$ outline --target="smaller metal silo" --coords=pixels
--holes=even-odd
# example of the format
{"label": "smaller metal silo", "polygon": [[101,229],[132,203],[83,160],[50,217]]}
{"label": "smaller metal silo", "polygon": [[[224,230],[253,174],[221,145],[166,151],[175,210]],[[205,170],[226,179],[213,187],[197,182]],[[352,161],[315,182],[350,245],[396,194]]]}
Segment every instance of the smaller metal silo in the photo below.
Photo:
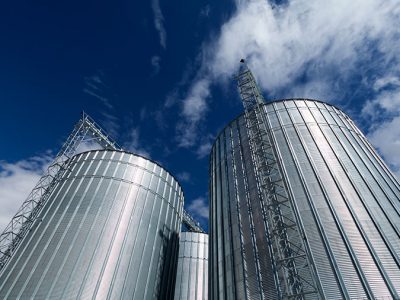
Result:
{"label": "smaller metal silo", "polygon": [[175,289],[175,300],[204,300],[208,299],[208,235],[203,233],[191,232],[182,232],[179,245],[179,252],[177,273]]}

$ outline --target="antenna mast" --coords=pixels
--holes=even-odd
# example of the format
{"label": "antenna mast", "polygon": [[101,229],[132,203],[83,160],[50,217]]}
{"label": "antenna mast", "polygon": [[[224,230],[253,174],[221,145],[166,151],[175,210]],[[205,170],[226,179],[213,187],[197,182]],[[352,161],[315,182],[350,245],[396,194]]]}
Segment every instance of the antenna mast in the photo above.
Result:
{"label": "antenna mast", "polygon": [[[293,200],[287,192],[286,186],[277,157],[277,152],[264,110],[264,101],[253,75],[243,58],[237,80],[238,86],[245,113],[245,118],[252,159],[257,182],[258,191],[261,201],[264,224],[270,249],[274,273],[275,284],[279,299],[308,299],[307,295],[321,299],[325,299],[318,290],[314,266],[311,256],[307,250],[307,242],[304,234],[300,228],[296,211],[293,207]],[[259,279],[262,283],[262,277],[259,271]],[[256,253],[257,262],[261,257]]]}

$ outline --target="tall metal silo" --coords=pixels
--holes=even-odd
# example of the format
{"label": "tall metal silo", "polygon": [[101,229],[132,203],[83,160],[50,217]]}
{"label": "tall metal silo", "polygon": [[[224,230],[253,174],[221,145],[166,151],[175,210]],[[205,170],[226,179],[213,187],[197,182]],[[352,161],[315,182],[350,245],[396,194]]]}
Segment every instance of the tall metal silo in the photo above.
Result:
{"label": "tall metal silo", "polygon": [[183,232],[180,237],[179,248],[179,252],[175,291],[175,300],[208,300],[208,235],[203,233],[193,232]]}
{"label": "tall metal silo", "polygon": [[[347,115],[335,107],[317,100],[303,99],[289,99],[260,104],[265,118],[265,129],[271,140],[271,145],[282,180],[282,195],[272,193],[267,197],[288,197],[290,202],[277,202],[278,217],[299,228],[301,241],[290,240],[291,229],[288,225],[284,231],[287,242],[285,246],[294,263],[303,262],[310,275],[304,278],[317,289],[316,293],[308,293],[303,285],[295,298],[283,292],[292,282],[287,282],[286,278],[295,278],[300,274],[285,274],[285,259],[280,260],[281,269],[276,269],[276,258],[282,255],[280,246],[271,240],[276,230],[270,214],[266,214],[268,200],[259,193],[254,161],[249,141],[248,126],[244,113],[226,126],[218,136],[212,149],[210,160],[210,270],[210,299],[400,299],[400,184],[366,138]],[[296,258],[296,243],[305,247]],[[304,252],[306,258],[300,259]]]}
{"label": "tall metal silo", "polygon": [[177,181],[164,169],[152,161],[124,151],[101,150],[82,153],[75,156],[68,162],[68,171],[63,174],[30,230],[24,237],[13,255],[0,274],[0,299],[7,299],[42,299],[46,298],[57,299],[95,298],[104,299],[172,299],[174,290],[179,232],[182,220],[183,200],[182,190]]}

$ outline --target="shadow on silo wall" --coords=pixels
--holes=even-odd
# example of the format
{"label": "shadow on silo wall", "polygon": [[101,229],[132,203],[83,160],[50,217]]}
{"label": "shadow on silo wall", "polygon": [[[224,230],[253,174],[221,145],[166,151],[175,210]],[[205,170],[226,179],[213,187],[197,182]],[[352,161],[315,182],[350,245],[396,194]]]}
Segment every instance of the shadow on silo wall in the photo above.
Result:
{"label": "shadow on silo wall", "polygon": [[165,300],[166,299],[173,299],[174,297],[175,284],[177,268],[177,264],[179,247],[179,233],[175,231],[171,232],[171,230],[168,226],[164,226],[163,230],[159,230],[159,234],[162,239],[162,245],[160,253],[160,258],[159,262],[158,271],[159,277],[157,278],[157,282],[155,286],[155,299]]}

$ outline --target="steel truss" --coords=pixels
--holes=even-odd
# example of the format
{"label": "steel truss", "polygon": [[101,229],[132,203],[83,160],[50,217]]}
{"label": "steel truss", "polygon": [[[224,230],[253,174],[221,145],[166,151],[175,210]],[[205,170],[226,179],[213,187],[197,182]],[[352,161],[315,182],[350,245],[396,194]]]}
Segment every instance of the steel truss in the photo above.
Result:
{"label": "steel truss", "polygon": [[54,188],[61,179],[64,173],[68,171],[68,161],[75,153],[79,145],[83,142],[95,142],[104,149],[121,150],[120,146],[106,134],[104,130],[98,125],[83,111],[81,118],[75,126],[72,132],[67,139],[51,164],[45,173],[40,179],[11,221],[0,236],[0,270],[5,266],[22,240],[29,230],[39,214],[39,213],[51,194]]}
{"label": "steel truss", "polygon": [[205,232],[200,225],[187,211],[183,210],[183,221],[182,221],[187,227],[190,232],[194,232],[205,233]]}
{"label": "steel truss", "polygon": [[263,212],[264,225],[267,232],[267,238],[270,245],[271,257],[273,266],[275,283],[279,299],[324,299],[318,288],[316,276],[312,259],[306,249],[307,243],[298,223],[293,201],[288,194],[277,157],[277,153],[264,111],[264,100],[258,88],[253,75],[245,62],[241,59],[242,67],[237,78],[239,91],[245,110],[245,118],[247,131],[257,184]]}
{"label": "steel truss", "polygon": [[[102,149],[119,150],[124,150],[87,114],[83,111],[80,119],[58,153],[54,160],[40,179],[11,221],[0,236],[0,272],[12,256],[18,246],[33,224],[42,208],[50,196],[54,188],[68,170],[68,161],[75,153],[81,143],[85,142],[98,144]],[[205,232],[198,223],[185,211],[183,213],[183,221],[191,231],[198,232]]]}

